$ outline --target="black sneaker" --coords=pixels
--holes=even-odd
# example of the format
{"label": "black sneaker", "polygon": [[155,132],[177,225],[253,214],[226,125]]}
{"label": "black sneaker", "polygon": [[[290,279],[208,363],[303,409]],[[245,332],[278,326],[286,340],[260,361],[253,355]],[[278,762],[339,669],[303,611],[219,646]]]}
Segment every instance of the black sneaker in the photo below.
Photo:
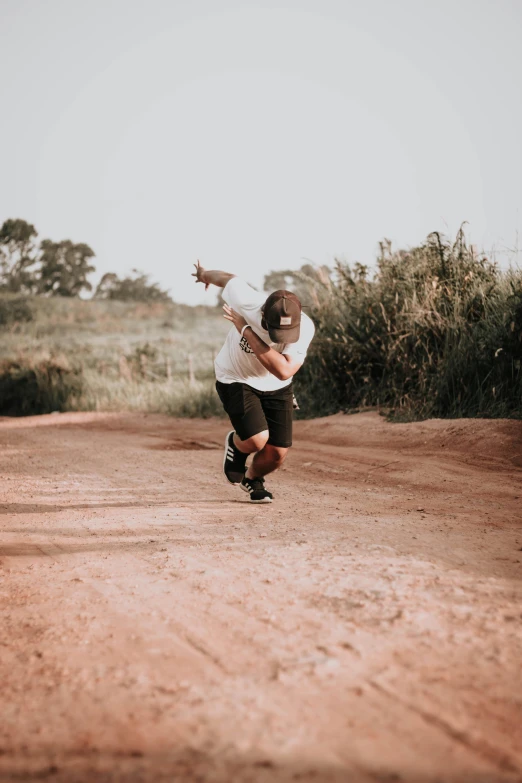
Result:
{"label": "black sneaker", "polygon": [[254,478],[250,479],[245,476],[240,485],[242,489],[250,494],[250,501],[254,503],[269,503],[273,501],[273,496],[264,486],[264,478]]}
{"label": "black sneaker", "polygon": [[228,481],[232,484],[240,484],[244,476],[246,467],[246,462],[248,455],[241,452],[234,445],[233,441],[234,429],[227,434],[225,441],[225,446],[223,466],[224,473]]}

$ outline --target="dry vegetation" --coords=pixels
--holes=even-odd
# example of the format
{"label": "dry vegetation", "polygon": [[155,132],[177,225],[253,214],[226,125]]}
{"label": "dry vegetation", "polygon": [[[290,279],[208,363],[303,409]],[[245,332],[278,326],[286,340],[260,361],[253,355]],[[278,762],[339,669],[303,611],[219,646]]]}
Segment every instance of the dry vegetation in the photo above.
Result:
{"label": "dry vegetation", "polygon": [[337,263],[335,276],[310,281],[313,294],[313,313],[318,329],[310,355],[298,378],[297,385],[305,408],[317,415],[376,406],[395,419],[415,419],[433,417],[521,417],[522,410],[522,272],[503,272],[486,257],[467,245],[462,229],[452,244],[436,233],[430,235],[422,246],[407,251],[392,251],[389,241],[382,243],[375,273],[371,276],[367,267]]}
{"label": "dry vegetation", "polygon": [[3,338],[0,347],[0,414],[14,415],[69,410],[136,410],[162,412],[177,415],[206,416],[222,412],[213,388],[213,357],[220,347],[228,328],[218,308],[185,306],[169,303],[127,303],[112,301],[84,301],[70,298],[4,297],[0,302],[0,323]]}
{"label": "dry vegetation", "polygon": [[[318,329],[307,361],[295,380],[303,417],[376,407],[396,419],[473,416],[520,417],[522,413],[522,272],[501,272],[494,264],[466,244],[462,230],[453,244],[432,233],[421,247],[396,252],[384,241],[373,275],[366,266],[337,263],[335,270],[303,268],[306,273],[293,273],[289,283],[310,306]],[[192,307],[165,302],[126,302],[4,295],[0,300],[0,414],[17,415],[64,410],[144,411],[186,416],[223,415],[214,389],[213,360],[229,328],[218,307]]]}

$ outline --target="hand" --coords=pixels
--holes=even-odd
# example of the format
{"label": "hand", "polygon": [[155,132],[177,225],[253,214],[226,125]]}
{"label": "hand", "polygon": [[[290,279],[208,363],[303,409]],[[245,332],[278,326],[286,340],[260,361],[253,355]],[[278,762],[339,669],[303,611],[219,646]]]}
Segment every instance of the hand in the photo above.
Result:
{"label": "hand", "polygon": [[196,271],[191,275],[197,278],[195,281],[196,283],[200,282],[205,284],[205,292],[211,283],[207,282],[204,276],[205,274],[205,269],[200,265],[199,258],[196,265],[194,264]]}
{"label": "hand", "polygon": [[224,314],[224,318],[230,321],[235,326],[239,333],[241,333],[242,328],[248,324],[245,318],[227,305],[228,304],[223,305]]}

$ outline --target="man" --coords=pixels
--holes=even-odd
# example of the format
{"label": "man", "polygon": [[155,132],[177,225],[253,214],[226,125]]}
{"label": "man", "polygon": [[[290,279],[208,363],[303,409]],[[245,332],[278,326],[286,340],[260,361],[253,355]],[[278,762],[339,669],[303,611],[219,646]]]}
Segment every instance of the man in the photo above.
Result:
{"label": "man", "polygon": [[[223,469],[229,483],[237,484],[250,495],[250,500],[255,503],[271,502],[274,496],[265,488],[264,477],[281,466],[292,443],[293,396],[292,379],[303,363],[314,332],[314,325],[310,318],[301,312],[301,303],[295,294],[285,290],[275,291],[267,297],[256,291],[240,278],[226,272],[204,269],[198,261],[193,276],[207,288],[212,284],[223,288],[224,315],[233,325],[222,348],[215,361],[216,389],[234,428],[226,436]],[[250,464],[246,467],[248,454],[255,454]]]}

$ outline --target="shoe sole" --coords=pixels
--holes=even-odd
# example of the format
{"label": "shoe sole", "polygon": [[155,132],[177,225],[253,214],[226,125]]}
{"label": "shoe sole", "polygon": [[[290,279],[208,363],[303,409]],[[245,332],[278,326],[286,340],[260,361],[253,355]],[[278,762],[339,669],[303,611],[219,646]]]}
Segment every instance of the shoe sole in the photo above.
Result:
{"label": "shoe sole", "polygon": [[237,486],[241,484],[241,480],[237,482],[230,480],[226,472],[225,467],[227,459],[227,453],[229,446],[228,442],[230,435],[234,433],[234,430],[232,430],[227,433],[225,440],[225,445],[223,463],[223,472],[228,483],[234,486]]}
{"label": "shoe sole", "polygon": [[[273,498],[268,497],[258,500],[252,500],[250,497],[250,502],[255,504],[270,503],[272,502]],[[248,493],[249,493],[249,490],[240,483],[239,485],[242,490]]]}

